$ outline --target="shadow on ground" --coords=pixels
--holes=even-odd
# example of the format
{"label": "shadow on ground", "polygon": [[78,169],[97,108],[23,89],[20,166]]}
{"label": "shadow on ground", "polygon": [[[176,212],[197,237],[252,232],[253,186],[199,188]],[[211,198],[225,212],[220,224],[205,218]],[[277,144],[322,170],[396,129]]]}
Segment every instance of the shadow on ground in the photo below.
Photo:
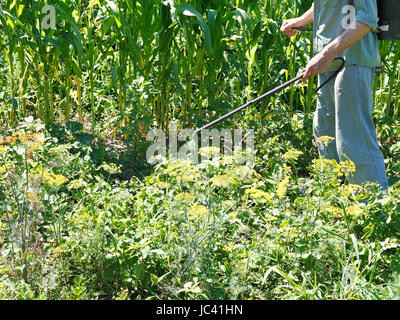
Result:
{"label": "shadow on ground", "polygon": [[[121,173],[111,175],[113,179],[124,180],[129,180],[135,176],[140,179],[142,179],[146,176],[151,173],[152,169],[144,159],[143,151],[137,150],[124,141],[119,137],[107,137],[106,141],[102,140],[99,136],[87,132],[82,123],[75,121],[69,121],[64,124],[53,124],[48,128],[51,136],[57,138],[59,144],[64,144],[72,141],[70,140],[78,141],[81,145],[90,146],[91,150],[92,150],[89,155],[94,164],[98,166],[105,162],[108,163],[112,163],[121,166]],[[77,149],[76,152],[81,152],[82,150]],[[87,154],[82,153],[82,157]]]}

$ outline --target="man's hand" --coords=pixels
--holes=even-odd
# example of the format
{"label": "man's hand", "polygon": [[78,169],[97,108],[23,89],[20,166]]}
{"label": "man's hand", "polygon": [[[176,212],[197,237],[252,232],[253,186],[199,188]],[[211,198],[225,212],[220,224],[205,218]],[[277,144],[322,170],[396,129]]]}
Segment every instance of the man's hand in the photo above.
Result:
{"label": "man's hand", "polygon": [[325,73],[334,59],[334,56],[329,56],[322,52],[312,58],[303,72],[304,72],[303,81],[304,83],[309,79],[319,74]]}
{"label": "man's hand", "polygon": [[286,36],[291,37],[295,36],[297,34],[298,30],[292,28],[301,27],[303,26],[299,19],[295,18],[294,19],[284,20],[280,30],[282,30],[280,31],[286,35]]}
{"label": "man's hand", "polygon": [[314,17],[314,4],[312,4],[311,8],[305,13],[300,17],[292,19],[286,20],[284,20],[280,30],[281,30],[281,32],[290,37],[292,37],[296,35],[298,31],[298,30],[292,28],[294,28],[303,27],[312,23],[313,23]]}

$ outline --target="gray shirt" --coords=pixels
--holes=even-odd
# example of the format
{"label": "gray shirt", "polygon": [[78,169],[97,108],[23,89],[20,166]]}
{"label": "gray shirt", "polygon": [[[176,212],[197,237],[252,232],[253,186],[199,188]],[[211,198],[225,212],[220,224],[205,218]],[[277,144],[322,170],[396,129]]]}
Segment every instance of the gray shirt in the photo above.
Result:
{"label": "gray shirt", "polygon": [[[363,23],[371,27],[372,31],[356,43],[344,51],[341,56],[345,58],[347,65],[356,65],[374,68],[377,64],[378,42],[377,36],[374,32],[378,27],[378,19],[377,0],[353,0],[354,6],[356,10],[356,21]],[[314,0],[314,54],[318,54],[327,45],[344,31],[342,21],[348,21],[349,11],[343,8],[351,3],[349,0]]]}

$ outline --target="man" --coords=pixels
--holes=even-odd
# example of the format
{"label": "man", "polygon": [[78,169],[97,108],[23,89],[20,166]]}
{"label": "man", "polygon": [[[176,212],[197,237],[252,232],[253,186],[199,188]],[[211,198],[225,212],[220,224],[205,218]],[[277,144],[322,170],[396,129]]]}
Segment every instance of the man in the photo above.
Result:
{"label": "man", "polygon": [[[314,134],[317,141],[319,137],[326,136],[336,138],[327,146],[318,141],[319,153],[322,157],[339,161],[352,160],[356,166],[356,172],[349,179],[350,183],[360,185],[367,182],[379,182],[383,191],[388,188],[388,181],[383,156],[379,148],[375,127],[372,118],[373,99],[372,94],[374,77],[378,59],[378,39],[374,32],[378,27],[377,0],[356,0],[352,1],[355,6],[349,7],[349,0],[316,0],[308,11],[301,17],[284,21],[280,31],[291,38],[298,32],[293,28],[306,26],[314,22],[314,56],[305,69],[304,82],[319,74],[319,82],[323,83],[337,68],[332,62],[336,56],[344,57],[346,61],[345,68],[318,93],[318,100],[317,107],[314,117]],[[348,22],[353,12],[353,24]]]}

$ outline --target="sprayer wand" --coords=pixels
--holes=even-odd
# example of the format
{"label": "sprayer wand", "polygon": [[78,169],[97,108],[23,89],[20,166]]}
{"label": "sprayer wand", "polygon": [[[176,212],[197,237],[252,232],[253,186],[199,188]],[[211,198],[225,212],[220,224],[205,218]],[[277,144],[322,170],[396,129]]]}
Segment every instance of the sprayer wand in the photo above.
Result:
{"label": "sprayer wand", "polygon": [[308,32],[313,31],[313,28],[301,27],[292,27],[291,29],[300,31],[304,32]]}
{"label": "sprayer wand", "polygon": [[[258,97],[250,101],[238,108],[213,121],[202,127],[196,130],[193,135],[194,136],[203,130],[207,129],[224,120],[239,112],[244,109],[256,103],[277,92],[284,89],[290,85],[294,83],[303,78],[304,72],[294,78],[285,83]],[[322,84],[318,88],[315,93],[319,91],[323,87],[335,77],[339,74],[340,71],[344,68],[345,64],[345,59],[341,57],[338,57],[333,60],[339,60],[342,62],[340,67]]]}

